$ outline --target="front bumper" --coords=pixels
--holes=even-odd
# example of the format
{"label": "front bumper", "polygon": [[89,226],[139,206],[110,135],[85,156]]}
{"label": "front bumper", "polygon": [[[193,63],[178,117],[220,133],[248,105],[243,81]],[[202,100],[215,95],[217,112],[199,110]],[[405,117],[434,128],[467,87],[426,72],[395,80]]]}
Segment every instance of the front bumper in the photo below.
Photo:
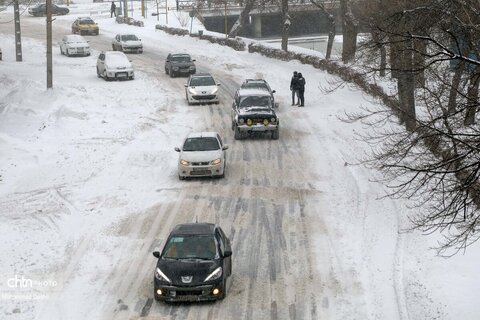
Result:
{"label": "front bumper", "polygon": [[123,70],[118,70],[114,71],[107,71],[107,77],[110,78],[114,78],[118,80],[123,79],[133,78],[134,77],[134,73],[133,71]]}
{"label": "front bumper", "polygon": [[70,47],[72,48],[67,48],[69,54],[72,55],[90,55],[90,50],[89,48],[79,47]]}
{"label": "front bumper", "polygon": [[176,74],[182,74],[187,75],[194,74],[196,73],[196,69],[192,69],[188,67],[189,68],[172,68],[172,71]]}
{"label": "front bumper", "polygon": [[178,167],[178,172],[179,176],[184,177],[205,177],[220,176],[224,174],[224,162],[216,165],[192,165],[186,166],[179,164]]}
{"label": "front bumper", "polygon": [[122,47],[122,51],[125,52],[141,52],[139,53],[143,52],[143,47]]}
{"label": "front bumper", "polygon": [[248,125],[244,124],[237,124],[237,128],[242,132],[257,132],[270,131],[274,131],[278,129],[280,125],[276,124],[272,124],[270,123],[266,125],[259,123],[257,124]]}
{"label": "front bumper", "polygon": [[219,102],[219,98],[217,94],[204,95],[200,95],[196,94],[197,95],[189,94],[188,95],[188,101],[191,103],[217,103]]}
{"label": "front bumper", "polygon": [[80,34],[83,35],[89,35],[87,34],[95,35],[99,33],[99,29],[97,28],[80,28],[79,31]]}
{"label": "front bumper", "polygon": [[[203,285],[191,286],[180,286],[169,284],[162,283],[154,277],[154,293],[156,300],[172,302],[193,301],[209,301],[216,300],[220,299],[223,293],[224,288],[222,282],[222,278],[221,278],[213,283]],[[219,293],[215,295],[212,293],[215,288],[219,289]],[[159,294],[158,290],[161,290],[161,294]]]}

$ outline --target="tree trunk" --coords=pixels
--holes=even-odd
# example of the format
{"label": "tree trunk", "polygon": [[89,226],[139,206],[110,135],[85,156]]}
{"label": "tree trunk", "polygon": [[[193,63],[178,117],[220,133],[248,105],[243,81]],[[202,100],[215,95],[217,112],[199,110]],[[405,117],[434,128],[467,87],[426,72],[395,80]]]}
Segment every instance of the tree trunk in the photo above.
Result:
{"label": "tree trunk", "polygon": [[413,41],[406,41],[401,44],[399,55],[399,64],[400,68],[398,72],[398,93],[401,111],[401,119],[402,123],[405,123],[407,130],[411,130],[415,129],[416,123],[415,100],[415,76],[413,70]]}
{"label": "tree trunk", "polygon": [[342,62],[347,63],[353,61],[355,57],[356,49],[356,45],[358,29],[358,23],[353,15],[350,5],[350,0],[340,0],[340,6],[341,10],[343,19],[343,39]]}
{"label": "tree trunk", "polygon": [[478,72],[478,68],[477,66],[470,76],[469,85],[467,92],[467,105],[465,117],[464,121],[464,125],[467,126],[473,125],[475,122],[475,118],[479,104],[478,97],[479,92],[480,76]]}
{"label": "tree trunk", "polygon": [[288,0],[282,0],[282,13],[283,17],[282,36],[282,42],[281,46],[282,50],[287,51],[288,51],[288,42],[289,32],[291,21],[288,12]]}
{"label": "tree trunk", "polygon": [[372,39],[376,46],[380,52],[380,59],[379,72],[381,77],[384,77],[386,73],[386,48],[384,44],[383,45],[382,40],[380,36],[380,32],[375,29],[375,27],[371,29],[371,33]]}
{"label": "tree trunk", "polygon": [[327,16],[328,22],[328,36],[327,47],[325,57],[326,59],[330,59],[333,47],[333,45],[336,33],[336,24],[334,15],[327,11],[323,3],[319,3],[313,0],[309,1],[323,11],[323,13]]}
{"label": "tree trunk", "polygon": [[240,14],[237,20],[232,27],[232,28],[229,33],[229,38],[233,38],[237,36],[249,22],[249,15],[254,6],[255,2],[255,0],[247,0],[244,8]]}
{"label": "tree trunk", "polygon": [[413,42],[414,46],[414,69],[416,69],[415,75],[416,85],[420,88],[425,87],[425,57],[427,53],[427,45],[425,41],[418,40]]}
{"label": "tree trunk", "polygon": [[460,84],[465,68],[465,63],[461,60],[455,69],[455,73],[453,77],[450,89],[447,110],[448,114],[452,114],[456,112],[457,108],[457,97]]}

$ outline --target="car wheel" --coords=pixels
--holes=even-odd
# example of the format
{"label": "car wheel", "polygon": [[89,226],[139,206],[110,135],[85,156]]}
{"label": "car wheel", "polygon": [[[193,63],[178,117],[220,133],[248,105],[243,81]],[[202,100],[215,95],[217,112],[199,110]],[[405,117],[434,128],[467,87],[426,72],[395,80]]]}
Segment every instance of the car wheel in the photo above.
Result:
{"label": "car wheel", "polygon": [[165,72],[168,76],[169,72],[168,68],[166,68],[165,66]]}
{"label": "car wheel", "polygon": [[186,178],[186,177],[179,175],[178,176],[179,180],[185,180]]}
{"label": "car wheel", "polygon": [[110,81],[110,79],[107,75],[107,72],[105,71],[104,70],[103,77],[106,81]]}
{"label": "car wheel", "polygon": [[232,131],[236,130],[235,129],[235,124],[232,120],[231,127]]}
{"label": "car wheel", "polygon": [[239,140],[242,139],[242,134],[237,125],[235,125],[234,130],[234,138],[235,140]]}
{"label": "car wheel", "polygon": [[115,51],[116,51],[116,49],[114,45],[112,43],[112,50]]}
{"label": "car wheel", "polygon": [[134,75],[130,76],[132,77],[129,77],[130,80],[134,80]]}
{"label": "car wheel", "polygon": [[61,55],[64,55],[64,53],[61,47],[60,46],[60,51]]}
{"label": "car wheel", "polygon": [[101,77],[98,67],[96,69],[97,73],[97,77],[100,78],[101,78]]}
{"label": "car wheel", "polygon": [[70,54],[68,49],[66,49],[65,55],[68,57],[70,57]]}
{"label": "car wheel", "polygon": [[278,140],[279,138],[279,129],[277,128],[276,130],[272,131],[272,139],[274,140]]}
{"label": "car wheel", "polygon": [[169,71],[170,77],[173,78],[175,77],[175,75],[174,71],[170,70]]}

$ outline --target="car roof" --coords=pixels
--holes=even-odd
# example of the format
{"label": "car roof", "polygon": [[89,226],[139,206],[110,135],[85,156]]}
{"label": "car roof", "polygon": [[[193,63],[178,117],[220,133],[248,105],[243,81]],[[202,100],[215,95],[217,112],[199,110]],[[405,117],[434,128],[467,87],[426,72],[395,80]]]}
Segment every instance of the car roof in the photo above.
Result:
{"label": "car roof", "polygon": [[190,54],[184,53],[170,53],[171,56],[190,56]]}
{"label": "car roof", "polygon": [[202,234],[200,235],[207,234],[215,234],[215,224],[209,223],[187,223],[185,224],[179,224],[175,226],[170,235],[193,235]]}
{"label": "car roof", "polygon": [[94,20],[89,16],[84,16],[82,17],[78,17],[77,20],[85,20],[83,19],[87,20],[86,19]]}
{"label": "car roof", "polygon": [[216,132],[193,132],[188,134],[187,138],[192,138],[209,137],[216,137],[218,133]]}
{"label": "car roof", "polygon": [[241,88],[237,90],[238,95],[243,96],[262,96],[266,95],[271,96],[271,95],[266,88]]}

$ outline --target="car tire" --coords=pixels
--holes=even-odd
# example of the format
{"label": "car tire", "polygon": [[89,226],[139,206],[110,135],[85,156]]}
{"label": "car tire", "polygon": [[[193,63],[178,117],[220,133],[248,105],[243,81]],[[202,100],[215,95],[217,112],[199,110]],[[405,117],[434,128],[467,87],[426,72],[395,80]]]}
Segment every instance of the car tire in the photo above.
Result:
{"label": "car tire", "polygon": [[100,78],[101,78],[101,77],[98,67],[96,69],[97,73],[97,77]]}
{"label": "car tire", "polygon": [[112,43],[112,50],[115,51],[116,51],[116,49],[114,45]]}
{"label": "car tire", "polygon": [[171,78],[175,78],[176,75],[175,75],[174,71],[170,70],[169,69],[169,73]]}
{"label": "car tire", "polygon": [[70,57],[70,54],[68,49],[66,49],[65,55],[68,57]]}
{"label": "car tire", "polygon": [[277,128],[276,130],[272,131],[272,139],[274,140],[278,140],[279,138],[279,129]]}
{"label": "car tire", "polygon": [[107,75],[107,72],[105,71],[104,70],[103,77],[105,81],[110,81],[110,79]]}
{"label": "car tire", "polygon": [[188,95],[186,92],[186,97],[187,103],[188,105],[192,105],[192,101],[191,103],[188,97]]}
{"label": "car tire", "polygon": [[168,68],[165,67],[165,74],[169,75],[169,71]]}
{"label": "car tire", "polygon": [[186,178],[186,177],[179,175],[178,176],[179,180],[185,180]]}
{"label": "car tire", "polygon": [[234,130],[234,138],[235,140],[239,140],[242,139],[242,134],[237,125],[235,125]]}
{"label": "car tire", "polygon": [[60,46],[60,51],[61,55],[64,55],[64,53],[61,47]]}

